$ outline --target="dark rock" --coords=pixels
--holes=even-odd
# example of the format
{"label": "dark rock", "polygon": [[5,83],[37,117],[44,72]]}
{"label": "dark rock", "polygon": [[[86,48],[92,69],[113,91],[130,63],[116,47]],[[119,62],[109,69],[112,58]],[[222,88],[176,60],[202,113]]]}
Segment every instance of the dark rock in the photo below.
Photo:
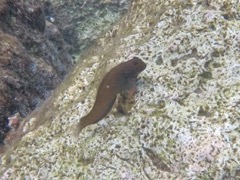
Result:
{"label": "dark rock", "polygon": [[1,0],[0,3],[0,143],[2,143],[6,133],[9,129],[9,117],[14,117],[15,114],[19,114],[20,118],[25,117],[42,102],[61,81],[69,71],[73,65],[72,55],[76,57],[88,47],[105,31],[111,26],[113,22],[120,18],[121,14],[126,11],[130,4],[130,1],[103,1],[93,0],[89,1],[81,0],[68,1],[40,0],[27,0],[23,1],[11,0]]}
{"label": "dark rock", "polygon": [[45,18],[43,6],[40,0],[27,1],[3,0],[0,3],[0,143],[2,143],[6,133],[9,129],[8,125],[10,117],[17,113],[22,117],[24,117],[30,113],[42,101],[50,94],[53,89],[57,86],[72,67],[72,60],[62,36],[59,31],[57,26],[45,21]]}

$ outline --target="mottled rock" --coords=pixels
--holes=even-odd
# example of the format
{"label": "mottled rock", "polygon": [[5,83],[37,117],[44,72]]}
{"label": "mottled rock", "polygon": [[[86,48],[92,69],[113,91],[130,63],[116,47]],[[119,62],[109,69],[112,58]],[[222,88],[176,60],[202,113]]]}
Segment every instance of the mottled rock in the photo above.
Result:
{"label": "mottled rock", "polygon": [[70,53],[77,57],[82,55],[84,51],[94,43],[96,39],[100,36],[113,25],[116,21],[120,19],[124,13],[128,10],[130,6],[131,0],[76,0],[68,1],[50,0],[44,2],[46,16],[53,17],[55,21],[55,24],[59,27],[64,39],[69,45],[69,49]]}
{"label": "mottled rock", "polygon": [[46,25],[44,12],[42,2],[37,0],[33,1],[25,1],[3,0],[0,4],[0,70],[0,90],[1,94],[0,99],[0,144],[1,144],[6,133],[9,129],[8,125],[9,119],[7,119],[17,113],[24,117],[32,111],[43,100],[47,97],[56,86],[60,83],[72,66],[72,59],[68,52],[64,41],[61,34],[58,31],[57,27]]}
{"label": "mottled rock", "polygon": [[28,54],[23,46],[16,37],[0,32],[0,47],[1,51],[0,64],[0,80],[2,84],[0,88],[1,93],[0,106],[0,119],[7,124],[6,119],[14,114],[19,112],[23,118],[36,107],[38,103],[45,99],[54,88],[62,80],[57,75],[54,69],[42,59],[38,59],[33,57]]}
{"label": "mottled rock", "polygon": [[[10,75],[7,80],[8,84],[12,84],[12,89],[19,88],[25,89],[24,92],[30,95],[28,99],[23,98],[20,91],[18,95],[15,94],[18,98],[25,99],[21,106],[13,104],[15,97],[11,96],[12,100],[2,97],[0,100],[1,104],[0,127],[0,142],[1,144],[5,132],[9,130],[8,123],[8,117],[13,115],[18,112],[21,116],[25,116],[34,109],[39,102],[46,98],[50,91],[54,89],[65,76],[71,68],[73,64],[72,58],[78,56],[97,39],[100,34],[111,26],[113,22],[120,18],[120,16],[129,6],[129,1],[124,0],[118,1],[70,1],[49,1],[31,0],[26,1],[4,0],[0,2],[0,28],[2,36],[11,37],[15,37],[18,42],[17,46],[22,48],[21,53],[27,56],[26,60],[19,57],[21,63],[29,61],[28,70],[36,76],[27,83],[22,83],[28,80],[16,80]],[[25,78],[30,74],[24,70],[16,74],[17,79]],[[1,82],[4,93],[6,89],[5,82]],[[11,72],[16,69],[8,69],[4,67],[5,70]],[[46,74],[41,74],[46,71],[49,72]],[[45,95],[39,95],[40,92]],[[12,43],[11,47],[15,47]],[[23,71],[25,75],[21,75]],[[31,99],[31,103],[27,102]],[[1,46],[4,47],[4,42]]]}
{"label": "mottled rock", "polygon": [[[1,171],[4,179],[98,179],[239,179],[240,159],[240,127],[239,118],[240,110],[239,31],[240,24],[239,19],[240,4],[236,1],[185,1],[139,0],[133,2],[129,14],[110,30],[99,40],[86,57],[83,62],[78,64],[71,77],[64,82],[62,86],[48,104],[48,108],[42,107],[40,113],[36,113],[23,127],[23,131],[27,132],[40,120],[45,123],[24,136],[19,143],[1,158]],[[135,104],[126,116],[120,115],[113,110],[101,121],[84,129],[78,138],[74,139],[71,133],[72,127],[86,114],[93,104],[97,86],[106,72],[115,65],[127,60],[134,56],[140,57],[147,64],[147,68],[140,75],[138,83],[138,92],[135,97]]]}

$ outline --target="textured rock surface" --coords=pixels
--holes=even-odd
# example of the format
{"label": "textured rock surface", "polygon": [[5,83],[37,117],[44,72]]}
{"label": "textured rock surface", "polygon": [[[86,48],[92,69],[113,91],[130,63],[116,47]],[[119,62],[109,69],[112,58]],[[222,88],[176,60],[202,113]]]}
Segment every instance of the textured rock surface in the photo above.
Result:
{"label": "textured rock surface", "polygon": [[[240,73],[239,68],[240,31],[239,12],[240,6],[237,1],[174,1],[139,0],[134,2],[128,15],[99,41],[83,62],[74,71],[71,76],[55,94],[45,110],[44,108],[27,122],[23,128],[23,132],[28,132],[16,146],[8,151],[1,159],[1,170],[5,179],[29,178],[48,179],[180,179],[238,179],[240,166],[239,116],[240,112]],[[98,124],[87,127],[78,138],[72,136],[71,129],[93,104],[97,85],[102,77],[110,68],[133,56],[137,56],[143,59],[147,64],[147,68],[140,76],[135,105],[131,109],[129,115],[123,116],[113,111]],[[42,125],[36,129],[35,123],[40,121]]]}
{"label": "textured rock surface", "polygon": [[98,36],[112,25],[129,6],[129,1],[122,0],[120,1],[78,1],[64,1],[54,0],[50,1],[30,0],[25,1],[3,0],[0,3],[0,60],[0,93],[0,145],[5,137],[5,133],[9,131],[10,118],[15,116],[24,117],[32,111],[41,101],[45,99],[48,95],[61,81],[71,68],[73,64],[72,57],[86,49]]}
{"label": "textured rock surface", "polygon": [[0,3],[0,144],[1,144],[6,133],[9,129],[7,125],[9,124],[9,117],[19,114],[19,116],[23,117],[30,113],[37,105],[47,97],[50,93],[61,81],[72,66],[72,59],[67,50],[66,45],[61,35],[56,27],[52,26],[45,22],[44,9],[42,4],[39,0],[29,1],[2,0]]}
{"label": "textured rock surface", "polygon": [[69,44],[69,48],[70,52],[74,57],[81,55],[83,51],[87,48],[104,32],[116,21],[126,12],[130,5],[131,0],[73,0],[69,1],[55,0],[45,1],[45,15],[49,17],[53,17],[60,30],[63,35],[65,41]]}

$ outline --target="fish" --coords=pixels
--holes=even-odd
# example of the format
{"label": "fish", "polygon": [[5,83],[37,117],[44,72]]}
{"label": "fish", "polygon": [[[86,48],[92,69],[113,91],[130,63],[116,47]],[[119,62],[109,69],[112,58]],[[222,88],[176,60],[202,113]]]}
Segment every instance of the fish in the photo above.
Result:
{"label": "fish", "polygon": [[109,113],[112,108],[117,96],[117,94],[128,91],[132,88],[136,87],[137,78],[140,73],[146,68],[146,64],[139,58],[137,57],[133,57],[133,58],[116,66],[107,73],[100,84],[97,93],[94,105],[93,106],[89,113],[82,118],[81,118],[76,127],[76,130],[75,135],[79,135],[79,134],[82,130],[83,129],[89,125],[99,122],[102,119]]}

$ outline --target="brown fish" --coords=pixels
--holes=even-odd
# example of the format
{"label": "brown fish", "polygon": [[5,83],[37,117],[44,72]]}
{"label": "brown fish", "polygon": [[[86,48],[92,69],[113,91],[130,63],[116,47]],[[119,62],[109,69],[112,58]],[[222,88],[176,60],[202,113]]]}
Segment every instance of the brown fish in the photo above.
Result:
{"label": "brown fish", "polygon": [[77,126],[77,130],[76,135],[80,133],[82,129],[91,124],[97,123],[99,121],[106,116],[111,109],[115,101],[117,94],[131,89],[132,87],[136,86],[136,80],[138,75],[146,68],[146,64],[140,59],[138,57],[134,57],[134,58],[126,62],[124,62],[118,65],[108,72],[103,79],[98,89],[98,90],[95,102],[93,107],[89,113],[81,119]]}

